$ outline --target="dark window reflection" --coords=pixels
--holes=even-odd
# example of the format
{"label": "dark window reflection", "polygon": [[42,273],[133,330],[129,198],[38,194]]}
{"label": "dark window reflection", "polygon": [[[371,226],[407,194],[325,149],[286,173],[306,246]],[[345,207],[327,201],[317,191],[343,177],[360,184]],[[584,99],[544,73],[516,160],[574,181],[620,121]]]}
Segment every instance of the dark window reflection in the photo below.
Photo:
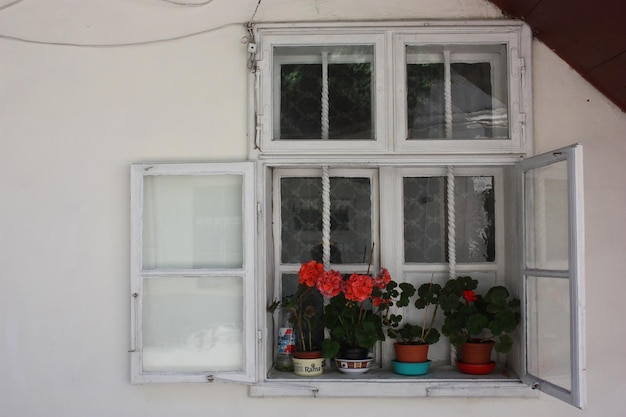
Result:
{"label": "dark window reflection", "polygon": [[[322,201],[321,178],[317,177],[281,178],[281,263],[299,263],[314,259],[321,260],[322,246]],[[355,178],[333,177],[330,179],[331,225],[331,263],[367,263],[372,239],[371,223],[372,209],[370,178]]]}

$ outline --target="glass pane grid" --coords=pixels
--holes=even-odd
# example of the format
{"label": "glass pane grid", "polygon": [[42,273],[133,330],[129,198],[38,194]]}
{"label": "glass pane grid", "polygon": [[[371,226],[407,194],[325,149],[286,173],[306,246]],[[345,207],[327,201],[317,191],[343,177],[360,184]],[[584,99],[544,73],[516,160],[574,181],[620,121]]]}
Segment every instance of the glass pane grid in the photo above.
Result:
{"label": "glass pane grid", "polygon": [[524,177],[525,187],[525,192],[526,266],[531,269],[569,270],[569,225],[567,165],[567,161],[561,161],[545,167],[539,168],[526,172]]}
{"label": "glass pane grid", "polygon": [[331,45],[321,46],[274,47],[274,66],[280,85],[279,99],[276,103],[275,113],[279,115],[274,130],[274,140],[286,139],[293,140],[374,140],[373,55],[375,47],[366,45]]}
{"label": "glass pane grid", "polygon": [[[448,219],[447,177],[404,177],[403,182],[404,214],[404,252],[405,262],[412,263],[443,264],[448,261]],[[490,176],[456,176],[454,192],[455,196],[455,225],[456,257],[457,263],[495,263],[495,215],[494,178]]]}
{"label": "glass pane grid", "polygon": [[[369,178],[356,178],[330,177],[330,226],[331,256],[330,260],[331,264],[360,263],[368,263],[372,237],[372,211],[371,182]],[[285,264],[305,262],[312,259],[322,261],[322,200],[321,177],[291,177],[281,179],[281,263]]]}
{"label": "glass pane grid", "polygon": [[527,354],[527,370],[530,374],[571,391],[571,358],[570,331],[571,327],[569,279],[543,276],[527,276]]}
{"label": "glass pane grid", "polygon": [[152,277],[144,280],[144,291],[142,315],[143,355],[143,370],[148,372],[155,371],[181,372],[220,371],[242,371],[244,366],[243,325],[243,277]]}
{"label": "glass pane grid", "polygon": [[463,46],[459,45],[408,45],[406,49],[407,59],[406,72],[407,94],[407,131],[409,140],[440,139],[504,139],[510,137],[509,132],[508,90],[506,86],[506,45]]}
{"label": "glass pane grid", "polygon": [[243,178],[239,175],[207,175],[205,176],[146,176],[144,180],[144,204],[142,254],[144,270],[160,269],[242,268],[243,263],[243,207],[242,196]]}

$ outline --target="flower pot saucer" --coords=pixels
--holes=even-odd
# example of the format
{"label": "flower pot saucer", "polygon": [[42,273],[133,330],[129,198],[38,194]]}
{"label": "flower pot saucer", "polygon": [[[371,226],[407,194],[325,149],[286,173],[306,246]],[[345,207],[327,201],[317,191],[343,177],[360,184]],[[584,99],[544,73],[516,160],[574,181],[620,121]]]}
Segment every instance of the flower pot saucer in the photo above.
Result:
{"label": "flower pot saucer", "polygon": [[392,365],[395,373],[402,375],[412,376],[423,375],[428,373],[431,363],[431,359],[423,362],[401,362],[396,360],[392,360]]}
{"label": "flower pot saucer", "polygon": [[473,364],[465,363],[457,359],[456,364],[459,370],[463,373],[477,375],[483,375],[490,374],[495,369],[496,363],[493,361],[483,364]]}

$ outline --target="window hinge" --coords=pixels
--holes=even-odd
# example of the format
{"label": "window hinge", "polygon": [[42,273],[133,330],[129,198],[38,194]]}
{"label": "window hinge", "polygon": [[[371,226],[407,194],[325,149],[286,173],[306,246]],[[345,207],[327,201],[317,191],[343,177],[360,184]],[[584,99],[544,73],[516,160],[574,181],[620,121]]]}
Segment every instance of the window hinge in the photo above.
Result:
{"label": "window hinge", "polygon": [[519,119],[522,143],[525,144],[526,142],[526,113],[520,112],[519,115]]}
{"label": "window hinge", "polygon": [[257,337],[258,341],[262,341],[262,332],[261,330],[257,330]]}

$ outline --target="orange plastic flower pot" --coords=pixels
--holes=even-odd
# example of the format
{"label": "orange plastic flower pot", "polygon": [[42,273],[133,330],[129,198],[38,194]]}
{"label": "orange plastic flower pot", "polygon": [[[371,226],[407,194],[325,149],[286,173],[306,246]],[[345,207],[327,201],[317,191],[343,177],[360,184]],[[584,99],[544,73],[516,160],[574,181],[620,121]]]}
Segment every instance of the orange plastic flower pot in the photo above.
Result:
{"label": "orange plastic flower pot", "polygon": [[394,346],[396,354],[396,360],[399,362],[423,362],[427,361],[428,356],[429,344],[417,344],[395,343]]}
{"label": "orange plastic flower pot", "polygon": [[461,361],[467,364],[486,364],[491,362],[491,354],[494,344],[493,340],[488,342],[468,342],[464,343],[461,347]]}

